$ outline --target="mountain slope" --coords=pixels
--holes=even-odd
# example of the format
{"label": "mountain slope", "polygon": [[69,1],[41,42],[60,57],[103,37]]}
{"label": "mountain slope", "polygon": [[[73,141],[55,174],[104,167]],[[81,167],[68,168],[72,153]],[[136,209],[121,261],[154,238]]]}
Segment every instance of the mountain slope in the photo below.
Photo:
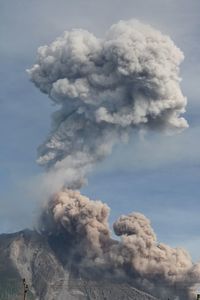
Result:
{"label": "mountain slope", "polygon": [[59,241],[51,241],[51,244],[48,239],[35,231],[25,230],[14,234],[4,234],[0,235],[0,300],[17,300],[22,299],[23,289],[22,278],[25,278],[29,285],[29,290],[27,300],[95,300],[122,300],[152,300],[156,298],[138,290],[126,283],[109,281],[102,278],[97,280],[89,278],[80,277],[77,271],[72,268],[64,267],[61,256],[57,254],[61,251],[59,245]]}

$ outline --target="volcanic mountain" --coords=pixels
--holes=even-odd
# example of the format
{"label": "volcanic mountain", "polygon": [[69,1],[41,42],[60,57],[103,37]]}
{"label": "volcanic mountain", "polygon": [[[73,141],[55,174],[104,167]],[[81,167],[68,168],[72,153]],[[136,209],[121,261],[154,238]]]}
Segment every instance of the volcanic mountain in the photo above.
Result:
{"label": "volcanic mountain", "polygon": [[[137,289],[131,284],[127,282],[105,277],[103,276],[95,276],[92,274],[87,276],[80,275],[78,267],[70,265],[67,260],[68,252],[64,252],[62,247],[63,240],[58,237],[47,237],[36,231],[25,230],[11,234],[0,234],[0,300],[19,300],[23,298],[23,284],[22,279],[25,278],[29,286],[29,290],[27,296],[27,300],[35,299],[40,300],[101,300],[108,300],[112,299],[119,300],[150,300],[157,299],[148,294]],[[67,239],[64,243],[67,244]]]}

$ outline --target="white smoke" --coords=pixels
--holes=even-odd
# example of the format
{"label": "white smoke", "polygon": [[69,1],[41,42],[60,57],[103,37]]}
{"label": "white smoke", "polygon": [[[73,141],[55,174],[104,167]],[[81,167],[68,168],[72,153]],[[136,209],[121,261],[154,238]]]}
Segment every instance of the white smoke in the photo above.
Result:
{"label": "white smoke", "polygon": [[[171,39],[152,28],[137,21],[121,21],[110,28],[103,39],[99,39],[87,31],[80,29],[76,29],[65,33],[48,46],[39,47],[37,62],[32,68],[28,70],[31,79],[38,88],[49,96],[53,102],[61,108],[52,115],[52,130],[46,141],[39,148],[38,163],[50,167],[52,172],[61,182],[60,187],[65,182],[68,187],[79,187],[84,180],[84,176],[94,164],[110,153],[114,144],[127,139],[129,135],[133,133],[133,128],[149,128],[167,131],[171,132],[184,129],[188,126],[186,120],[180,116],[185,111],[186,99],[182,94],[180,87],[179,66],[183,58],[183,54],[174,44]],[[53,178],[49,172],[50,180]]]}

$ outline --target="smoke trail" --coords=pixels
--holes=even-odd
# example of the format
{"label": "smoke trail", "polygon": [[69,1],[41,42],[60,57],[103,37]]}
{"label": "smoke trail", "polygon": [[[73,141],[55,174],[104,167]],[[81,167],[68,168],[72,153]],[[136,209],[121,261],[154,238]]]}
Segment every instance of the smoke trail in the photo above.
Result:
{"label": "smoke trail", "polygon": [[39,148],[38,162],[50,168],[48,176],[56,177],[61,187],[64,183],[69,187],[79,187],[84,183],[85,175],[93,165],[110,153],[114,144],[127,139],[133,133],[133,129],[146,128],[173,132],[188,127],[186,120],[179,116],[185,111],[186,99],[180,90],[179,65],[183,59],[183,54],[168,37],[148,26],[135,21],[121,21],[110,28],[103,39],[98,39],[92,34],[82,29],[78,29],[66,32],[49,46],[39,47],[37,62],[32,68],[28,70],[31,79],[38,88],[49,96],[53,102],[61,108],[52,115],[52,130],[46,141]]}
{"label": "smoke trail", "polygon": [[66,235],[68,240],[68,248],[73,247],[68,259],[79,265],[80,271],[84,273],[88,268],[97,272],[103,272],[103,276],[113,276],[113,278],[122,278],[143,289],[161,297],[180,297],[185,300],[193,297],[193,290],[198,282],[200,274],[200,264],[194,265],[184,249],[175,249],[163,244],[159,244],[147,218],[141,214],[135,213],[121,217],[114,224],[114,232],[122,239],[118,241],[111,238],[108,223],[109,208],[100,201],[92,201],[75,190],[81,186],[86,180],[86,173],[98,162],[110,153],[116,143],[126,141],[134,131],[142,129],[159,130],[167,132],[176,132],[188,127],[187,121],[180,115],[185,112],[186,99],[183,95],[180,88],[179,66],[183,58],[183,54],[174,44],[171,39],[152,28],[137,21],[121,21],[111,27],[102,39],[98,39],[92,34],[82,29],[78,29],[66,32],[49,46],[39,47],[37,62],[32,68],[28,70],[31,79],[40,90],[48,95],[54,104],[58,105],[59,109],[52,116],[52,129],[47,139],[38,149],[38,162],[47,168],[46,178],[52,182],[57,181],[57,188],[63,189],[52,197],[45,207],[41,217],[41,230],[49,235]]}

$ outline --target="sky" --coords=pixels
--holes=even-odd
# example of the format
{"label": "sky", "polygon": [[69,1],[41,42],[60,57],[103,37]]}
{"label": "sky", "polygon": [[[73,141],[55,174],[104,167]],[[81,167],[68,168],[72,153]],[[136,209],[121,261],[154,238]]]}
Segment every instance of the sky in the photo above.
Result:
{"label": "sky", "polygon": [[36,164],[37,148],[44,140],[50,129],[50,115],[56,109],[50,102],[47,96],[38,91],[29,80],[26,70],[35,62],[37,49],[41,45],[48,44],[65,31],[74,28],[85,28],[101,38],[110,26],[120,20],[136,19],[153,26],[171,37],[175,43],[184,53],[185,59],[181,66],[182,88],[184,94],[188,99],[187,111],[185,116],[191,126],[181,134],[170,136],[156,133],[145,136],[133,135],[129,143],[115,147],[113,153],[102,163],[95,168],[88,178],[88,183],[81,191],[93,199],[100,199],[108,204],[111,208],[110,224],[122,213],[137,211],[145,214],[151,221],[159,240],[174,246],[182,246],[189,250],[194,260],[199,260],[200,234],[199,235],[200,221],[199,215],[200,209],[200,180],[199,176],[200,158],[199,152],[200,120],[199,84],[200,70],[199,52],[200,48],[200,0],[187,1],[183,0],[100,0],[59,0],[55,1],[49,0],[40,1],[36,0],[0,0],[0,61],[1,65],[0,72],[0,134],[1,138],[0,159],[0,232],[13,232],[35,224],[40,203],[45,201],[37,188],[39,177],[43,170]]}

